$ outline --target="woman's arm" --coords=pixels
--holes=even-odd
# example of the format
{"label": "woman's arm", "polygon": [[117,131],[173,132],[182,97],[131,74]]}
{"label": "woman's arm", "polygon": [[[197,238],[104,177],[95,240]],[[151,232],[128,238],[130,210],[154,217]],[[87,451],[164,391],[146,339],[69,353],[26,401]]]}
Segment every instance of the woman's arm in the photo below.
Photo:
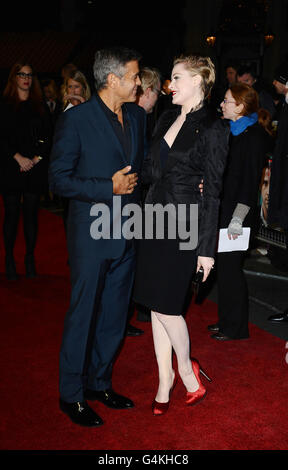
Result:
{"label": "woman's arm", "polygon": [[218,229],[219,207],[220,203],[220,195],[222,188],[223,178],[228,152],[229,129],[223,121],[218,120],[207,130],[204,148],[205,153],[206,151],[203,179],[203,184],[202,203],[200,207],[199,222],[198,255],[204,257],[213,258],[215,254]]}

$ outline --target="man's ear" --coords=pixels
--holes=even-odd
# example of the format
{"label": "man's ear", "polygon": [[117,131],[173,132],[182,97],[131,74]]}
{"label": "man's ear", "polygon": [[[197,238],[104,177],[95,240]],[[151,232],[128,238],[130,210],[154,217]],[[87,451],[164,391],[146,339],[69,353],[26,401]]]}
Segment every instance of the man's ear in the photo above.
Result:
{"label": "man's ear", "polygon": [[119,80],[119,77],[118,77],[113,73],[109,73],[107,77],[107,85],[112,88],[116,88],[114,87],[118,84]]}

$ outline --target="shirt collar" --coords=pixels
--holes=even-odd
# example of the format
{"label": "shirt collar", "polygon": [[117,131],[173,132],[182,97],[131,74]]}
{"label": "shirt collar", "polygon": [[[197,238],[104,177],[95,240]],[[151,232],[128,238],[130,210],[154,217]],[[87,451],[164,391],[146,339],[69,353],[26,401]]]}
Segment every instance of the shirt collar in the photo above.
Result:
{"label": "shirt collar", "polygon": [[[104,111],[110,118],[118,121],[118,117],[117,114],[112,111],[105,103],[101,98],[97,92],[96,94],[96,98],[100,105]],[[126,111],[125,102],[122,106],[123,117],[125,113],[126,116],[127,109]]]}

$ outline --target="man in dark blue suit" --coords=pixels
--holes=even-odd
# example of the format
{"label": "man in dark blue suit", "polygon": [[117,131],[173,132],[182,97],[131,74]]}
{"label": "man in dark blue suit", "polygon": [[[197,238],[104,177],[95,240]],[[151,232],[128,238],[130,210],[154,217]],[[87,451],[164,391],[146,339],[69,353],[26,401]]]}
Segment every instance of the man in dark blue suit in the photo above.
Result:
{"label": "man in dark blue suit", "polygon": [[[113,218],[123,225],[124,218],[113,212],[115,199],[123,206],[129,203],[139,203],[140,193],[137,181],[144,156],[146,127],[144,110],[135,104],[137,88],[141,83],[139,76],[139,54],[123,47],[97,51],[93,68],[96,92],[90,100],[69,110],[60,117],[55,134],[50,167],[50,185],[52,192],[70,200],[67,230],[67,240],[71,278],[71,292],[70,307],[66,315],[60,357],[60,408],[76,424],[87,426],[97,426],[104,423],[85,400],[97,400],[112,408],[130,408],[134,406],[131,400],[114,392],[111,381],[113,362],[125,333],[128,308],[134,276],[135,258],[134,240],[125,240],[122,232],[113,228]],[[109,230],[98,239],[92,233],[93,222],[97,221],[95,204],[105,206],[111,215],[108,225]]]}

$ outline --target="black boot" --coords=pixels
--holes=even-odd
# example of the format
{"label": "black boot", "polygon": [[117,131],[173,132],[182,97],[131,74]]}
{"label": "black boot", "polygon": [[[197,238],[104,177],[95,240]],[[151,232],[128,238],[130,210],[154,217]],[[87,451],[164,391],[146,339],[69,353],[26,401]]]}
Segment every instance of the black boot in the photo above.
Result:
{"label": "black boot", "polygon": [[26,255],[25,258],[26,276],[28,278],[35,278],[37,275],[35,267],[34,255]]}
{"label": "black boot", "polygon": [[15,280],[19,279],[19,277],[16,270],[15,261],[13,257],[14,256],[6,256],[5,261],[6,274],[6,278],[9,280]]}

